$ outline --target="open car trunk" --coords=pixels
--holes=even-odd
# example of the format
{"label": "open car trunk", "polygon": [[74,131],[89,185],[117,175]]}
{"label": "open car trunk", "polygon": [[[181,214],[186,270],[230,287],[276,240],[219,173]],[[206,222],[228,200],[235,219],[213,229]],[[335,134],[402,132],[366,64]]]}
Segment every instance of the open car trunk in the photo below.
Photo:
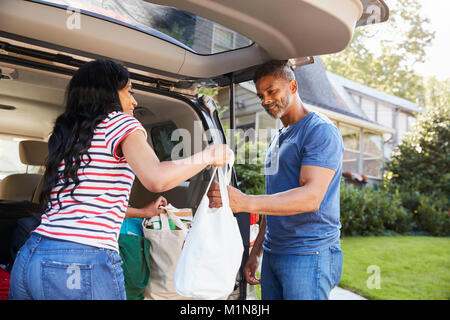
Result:
{"label": "open car trunk", "polygon": [[[185,157],[201,151],[214,139],[214,143],[225,143],[225,136],[216,129],[221,127],[217,113],[208,98],[197,100],[187,96],[165,90],[157,86],[153,87],[145,84],[142,77],[132,73],[133,88],[138,105],[133,113],[147,131],[148,141],[161,161]],[[57,64],[59,67],[52,70],[34,61],[17,59],[16,63],[0,61],[0,70],[8,70],[9,78],[1,80],[0,93],[2,104],[16,108],[6,116],[0,118],[0,126],[3,132],[31,139],[38,139],[46,141],[51,133],[56,117],[63,112],[65,89],[74,70],[70,65]],[[136,176],[130,195],[129,205],[138,208],[143,207],[161,195],[165,197],[169,203],[178,208],[191,208],[194,214],[199,203],[206,190],[213,168],[209,167],[195,176],[171,190],[159,194],[153,193],[144,188]],[[241,214],[237,216],[246,250],[248,254],[248,214]],[[239,299],[245,298],[245,281],[241,270],[235,292],[230,298]],[[38,196],[41,186],[38,185],[33,200],[38,202]],[[9,230],[12,222],[8,217],[8,224],[0,223]],[[211,135],[208,130],[214,127],[219,134]],[[8,243],[2,242],[3,251],[7,252]],[[151,83],[153,79],[145,79]],[[8,261],[0,261],[5,265]]]}

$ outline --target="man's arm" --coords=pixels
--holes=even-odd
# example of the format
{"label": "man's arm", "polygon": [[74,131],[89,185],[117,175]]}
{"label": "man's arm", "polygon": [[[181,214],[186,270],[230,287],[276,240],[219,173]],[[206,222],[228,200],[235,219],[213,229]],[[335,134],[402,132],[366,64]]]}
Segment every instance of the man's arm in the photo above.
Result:
{"label": "man's arm", "polygon": [[[278,215],[283,216],[296,214],[306,212],[313,212],[318,210],[330,183],[336,171],[323,167],[308,165],[301,166],[301,173],[299,179],[300,187],[270,195],[247,195],[235,188],[228,186],[228,191],[231,208],[233,212],[249,212],[267,215]],[[210,200],[210,207],[222,207],[219,186],[215,181],[208,193]]]}
{"label": "man's arm", "polygon": [[256,278],[256,272],[258,268],[260,259],[263,252],[263,248],[262,245],[264,241],[266,226],[266,217],[262,215],[259,227],[259,231],[256,239],[252,248],[244,269],[245,278],[250,285],[255,285],[260,283],[260,279]]}

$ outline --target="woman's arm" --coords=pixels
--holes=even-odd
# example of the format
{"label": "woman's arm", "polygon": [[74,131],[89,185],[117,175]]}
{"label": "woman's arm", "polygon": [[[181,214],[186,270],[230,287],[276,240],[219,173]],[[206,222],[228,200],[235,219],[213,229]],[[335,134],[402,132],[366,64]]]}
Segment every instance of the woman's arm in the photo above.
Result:
{"label": "woman's arm", "polygon": [[127,209],[126,213],[125,218],[147,218],[166,213],[164,209],[160,208],[162,206],[167,206],[167,201],[164,197],[160,196],[155,200],[144,207],[139,209],[128,206]]}
{"label": "woman's arm", "polygon": [[141,130],[137,130],[125,138],[121,143],[121,150],[128,163],[145,188],[152,192],[158,193],[170,190],[198,173],[209,165],[219,166],[224,166],[232,155],[232,151],[225,145],[215,145],[207,147],[206,149],[188,158],[177,160],[160,162],[155,153],[146,140],[145,134]]}

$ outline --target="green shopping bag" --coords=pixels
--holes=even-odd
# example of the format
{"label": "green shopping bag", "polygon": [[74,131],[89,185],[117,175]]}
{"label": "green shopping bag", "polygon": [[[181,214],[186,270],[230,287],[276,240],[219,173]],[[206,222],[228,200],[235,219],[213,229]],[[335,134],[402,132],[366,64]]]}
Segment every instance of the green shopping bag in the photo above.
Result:
{"label": "green shopping bag", "polygon": [[[142,219],[136,218],[127,219],[125,218],[118,241],[120,255],[122,259],[122,267],[124,275],[127,300],[144,300],[144,290],[148,282],[150,275],[150,269],[149,254],[150,242],[143,237],[141,228],[142,224]],[[137,228],[137,224],[139,224],[139,228]]]}

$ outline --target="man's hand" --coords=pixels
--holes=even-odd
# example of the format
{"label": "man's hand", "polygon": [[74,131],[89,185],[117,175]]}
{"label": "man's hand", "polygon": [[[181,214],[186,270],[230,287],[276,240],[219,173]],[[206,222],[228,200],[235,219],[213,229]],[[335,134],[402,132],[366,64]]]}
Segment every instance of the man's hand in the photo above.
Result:
{"label": "man's hand", "polygon": [[[238,189],[231,186],[227,186],[229,201],[232,212],[236,213],[237,212],[247,212],[246,204],[246,200],[245,200],[247,196]],[[209,207],[214,208],[219,208],[223,205],[221,197],[219,185],[217,181],[213,181],[213,182],[207,194],[209,198]]]}
{"label": "man's hand", "polygon": [[259,264],[259,260],[257,256],[253,254],[250,254],[244,269],[244,272],[246,280],[250,285],[253,285],[260,284],[260,279],[256,278],[256,271],[258,267]]}

